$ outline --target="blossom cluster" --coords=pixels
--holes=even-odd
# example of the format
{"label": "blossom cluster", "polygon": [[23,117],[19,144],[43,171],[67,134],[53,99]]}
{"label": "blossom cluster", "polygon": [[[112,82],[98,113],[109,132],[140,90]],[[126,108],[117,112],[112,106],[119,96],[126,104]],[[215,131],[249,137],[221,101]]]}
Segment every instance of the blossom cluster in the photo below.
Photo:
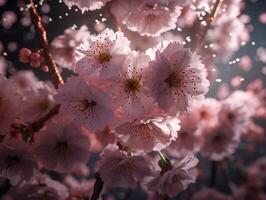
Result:
{"label": "blossom cluster", "polygon": [[[105,7],[113,23],[113,28],[104,27],[95,34],[86,26],[68,28],[51,42],[50,48],[34,51],[24,48],[20,50],[19,60],[36,68],[45,65],[47,73],[53,73],[52,68],[57,65],[55,72],[60,78],[66,68],[71,75],[65,78],[65,83],[57,85],[49,81],[41,81],[29,70],[21,70],[8,77],[4,69],[0,77],[0,177],[8,180],[13,187],[3,196],[5,200],[28,199],[68,200],[87,199],[98,199],[103,188],[104,195],[112,198],[111,188],[128,188],[132,190],[138,187],[152,200],[173,198],[186,190],[202,176],[198,163],[204,158],[217,165],[229,160],[241,145],[242,140],[257,141],[263,138],[263,128],[257,123],[257,119],[264,120],[266,116],[266,90],[260,80],[253,81],[243,90],[238,89],[221,98],[206,97],[213,83],[214,62],[216,57],[224,61],[240,48],[241,44],[249,40],[249,32],[246,27],[249,19],[241,14],[242,1],[238,0],[190,0],[63,0],[68,7],[77,6],[83,13]],[[231,194],[224,194],[214,188],[204,188],[194,193],[190,199],[247,199],[253,190],[263,200],[266,196],[262,190],[263,186],[259,176],[265,176],[265,158],[261,158],[245,170],[246,183],[239,187],[230,183]]]}

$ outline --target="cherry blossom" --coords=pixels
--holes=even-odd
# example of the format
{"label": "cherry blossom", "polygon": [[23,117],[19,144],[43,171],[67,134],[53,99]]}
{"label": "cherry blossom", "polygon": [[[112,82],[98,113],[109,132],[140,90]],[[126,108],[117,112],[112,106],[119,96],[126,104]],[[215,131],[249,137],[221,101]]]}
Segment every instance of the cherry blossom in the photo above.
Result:
{"label": "cherry blossom", "polygon": [[99,9],[105,5],[108,1],[111,1],[109,0],[64,0],[64,2],[67,6],[71,8],[73,6],[77,6],[82,12],[83,14],[86,11],[90,10],[94,10]]}
{"label": "cherry blossom", "polygon": [[42,174],[38,173],[40,174],[37,174],[28,181],[21,184],[16,187],[11,189],[6,196],[7,199],[15,199],[28,200],[30,199],[35,200],[39,199],[60,200],[66,200],[69,194],[67,189],[66,186],[61,183],[50,178],[49,176]]}
{"label": "cherry blossom", "polygon": [[157,0],[137,0],[133,1],[127,0],[118,0],[112,4],[111,11],[115,16],[120,23],[126,25],[129,30],[137,32],[141,35],[152,36],[158,36],[162,33],[169,30],[176,28],[176,24],[179,17],[181,13],[182,6],[184,6],[186,1],[173,1],[169,0],[165,1]]}
{"label": "cherry blossom", "polygon": [[177,118],[173,118],[155,117],[157,118],[135,120],[131,122],[127,122],[123,124],[116,128],[116,132],[122,136],[122,141],[124,145],[129,147],[131,150],[148,152],[155,151],[159,151],[169,145],[171,141],[175,139],[180,128],[179,124],[179,120]]}
{"label": "cherry blossom", "polygon": [[97,164],[98,171],[100,174],[101,179],[105,182],[105,184],[111,187],[116,187],[133,188],[137,186],[137,181],[142,180],[144,176],[148,176],[151,171],[149,167],[149,159],[141,156],[135,156],[127,155],[126,153],[119,150],[109,150],[105,150]]}
{"label": "cherry blossom", "polygon": [[43,83],[34,92],[29,92],[25,94],[25,98],[21,103],[20,113],[19,115],[22,120],[26,122],[31,122],[35,121],[39,119],[48,113],[55,105],[54,96],[56,92],[55,89],[51,85]]}
{"label": "cherry blossom", "polygon": [[198,162],[198,159],[192,156],[190,156],[176,161],[174,165],[167,171],[163,174],[157,173],[159,174],[149,182],[148,185],[149,190],[157,192],[157,193],[162,195],[166,195],[170,197],[174,197],[175,196],[180,192],[187,189],[187,188],[190,184],[195,182],[197,173],[195,170],[195,168]]}
{"label": "cherry blossom", "polygon": [[59,88],[58,93],[55,97],[56,101],[61,104],[59,114],[64,115],[68,115],[77,121],[83,124],[92,131],[103,130],[107,126],[111,126],[115,119],[114,112],[111,106],[112,104],[111,98],[104,92],[99,89],[89,85],[81,79],[72,77],[67,80],[66,84],[63,85]]}
{"label": "cherry blossom", "polygon": [[0,122],[0,135],[4,135],[8,133],[9,130],[10,132],[10,125],[15,122],[17,111],[18,106],[19,102],[18,96],[15,92],[14,89],[14,85],[8,80],[4,77],[0,75]]}
{"label": "cherry blossom", "polygon": [[115,104],[122,108],[122,114],[125,118],[134,119],[150,113],[155,107],[153,103],[153,100],[150,95],[150,91],[148,87],[145,83],[149,74],[148,73],[148,67],[150,60],[149,56],[142,54],[132,54],[128,59],[123,65],[123,69],[118,74],[114,76],[108,89],[109,90]]}
{"label": "cherry blossom", "polygon": [[203,64],[201,64],[199,57],[189,51],[189,49],[185,49],[180,43],[173,42],[168,44],[165,49],[156,51],[156,58],[150,65],[151,74],[149,78],[148,83],[150,87],[152,95],[158,103],[158,104],[164,111],[170,115],[174,116],[181,111],[186,111],[190,109],[193,101],[197,100],[201,97],[208,92],[209,83],[206,77],[206,70]]}
{"label": "cherry blossom", "polygon": [[207,157],[211,160],[218,161],[220,161],[227,157],[231,156],[236,150],[236,149],[240,143],[240,131],[236,129],[236,130],[226,124],[221,123],[214,126],[208,126],[202,127],[199,131],[201,132],[204,139],[203,145],[200,151],[202,155]]}
{"label": "cherry blossom", "polygon": [[74,124],[65,122],[58,126],[58,123],[52,122],[48,127],[42,130],[38,134],[35,139],[36,141],[34,145],[34,153],[38,159],[42,162],[43,166],[48,169],[60,172],[68,172],[74,168],[77,164],[81,163],[85,163],[88,161],[90,144],[87,137],[81,133],[81,129]]}
{"label": "cherry blossom", "polygon": [[81,58],[81,55],[78,55],[75,50],[84,41],[90,36],[90,32],[89,32],[87,27],[85,26],[81,26],[80,28],[76,30],[72,27],[65,30],[63,34],[57,37],[53,40],[51,44],[52,52],[55,62],[57,62],[58,63],[60,67],[62,67],[66,68],[70,70],[75,70],[75,66],[77,61]]}
{"label": "cherry blossom", "polygon": [[90,78],[97,78],[106,79],[111,77],[115,75],[120,69],[122,64],[125,60],[128,53],[130,53],[129,42],[124,36],[122,32],[115,32],[109,29],[106,29],[97,36],[91,35],[88,40],[81,44],[78,51],[83,54],[83,58],[77,62],[76,66],[76,70],[80,75],[89,77]]}
{"label": "cherry blossom", "polygon": [[6,178],[10,180],[11,184],[15,185],[24,180],[28,180],[32,177],[34,173],[34,169],[36,168],[36,164],[35,160],[29,150],[29,147],[22,141],[15,139],[8,139],[1,143],[0,144],[0,176]]}

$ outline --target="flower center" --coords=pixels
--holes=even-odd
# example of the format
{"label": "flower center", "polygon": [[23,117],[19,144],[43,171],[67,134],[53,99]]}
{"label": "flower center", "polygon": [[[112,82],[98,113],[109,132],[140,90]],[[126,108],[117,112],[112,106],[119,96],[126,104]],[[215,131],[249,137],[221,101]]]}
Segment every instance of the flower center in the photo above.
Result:
{"label": "flower center", "polygon": [[85,99],[81,102],[82,104],[82,111],[81,109],[82,112],[88,109],[89,107],[91,109],[97,105],[98,104],[94,101],[90,101]]}
{"label": "flower center", "polygon": [[141,89],[141,84],[139,80],[135,78],[131,78],[133,79],[127,79],[124,83],[124,88],[127,93],[133,92],[134,93],[139,92]]}
{"label": "flower center", "polygon": [[55,149],[59,152],[63,152],[67,150],[68,148],[68,144],[66,141],[60,142],[59,140],[56,144]]}
{"label": "flower center", "polygon": [[101,53],[97,55],[97,60],[101,62],[99,63],[109,62],[112,58],[112,56],[107,53]]}
{"label": "flower center", "polygon": [[170,74],[165,80],[165,81],[168,85],[170,87],[168,88],[177,87],[180,85],[181,81],[181,80],[176,73],[174,73],[174,72]]}

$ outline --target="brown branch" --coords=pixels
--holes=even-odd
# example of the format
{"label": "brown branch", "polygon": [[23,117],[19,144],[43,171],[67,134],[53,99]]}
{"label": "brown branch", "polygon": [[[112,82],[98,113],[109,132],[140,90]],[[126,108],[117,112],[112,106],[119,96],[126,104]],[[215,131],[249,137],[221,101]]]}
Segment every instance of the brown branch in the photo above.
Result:
{"label": "brown branch", "polygon": [[53,117],[58,114],[60,106],[61,105],[56,105],[45,115],[41,118],[34,122],[25,124],[14,124],[10,126],[13,128],[11,134],[17,135],[15,134],[21,133],[22,135],[23,136],[27,138],[27,139],[30,138],[30,140],[31,140],[35,132],[38,132],[44,125],[47,121]]}
{"label": "brown branch", "polygon": [[[205,39],[207,35],[208,31],[210,28],[212,24],[212,23],[216,17],[217,14],[219,10],[220,6],[223,1],[224,0],[216,0],[216,1],[210,14],[207,15],[206,24],[204,27],[203,31],[198,34],[196,34],[196,41],[193,49],[194,51],[201,48],[205,41]],[[202,26],[201,23],[202,22],[198,22],[200,23],[200,27]]]}
{"label": "brown branch", "polygon": [[98,171],[95,175],[95,179],[96,179],[94,184],[93,193],[91,197],[91,200],[99,200],[101,192],[103,188],[104,183],[100,177],[100,175]]}
{"label": "brown branch", "polygon": [[44,50],[44,54],[49,70],[50,75],[54,84],[55,88],[58,88],[59,85],[64,83],[64,82],[61,76],[49,50],[49,45],[47,37],[47,33],[42,22],[41,17],[36,8],[34,2],[34,0],[27,0],[27,1],[30,5],[30,11],[34,22],[35,28],[37,31],[39,35],[40,42],[43,50]]}

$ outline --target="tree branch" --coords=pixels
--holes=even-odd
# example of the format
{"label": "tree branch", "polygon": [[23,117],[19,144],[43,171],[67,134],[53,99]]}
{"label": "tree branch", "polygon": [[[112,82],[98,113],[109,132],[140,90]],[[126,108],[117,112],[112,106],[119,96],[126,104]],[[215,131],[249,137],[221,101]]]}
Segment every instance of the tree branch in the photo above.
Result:
{"label": "tree branch", "polygon": [[91,197],[91,200],[99,200],[101,192],[103,188],[104,183],[100,177],[100,174],[97,172],[95,175],[95,179],[96,179],[94,184],[93,193]]}
{"label": "tree branch", "polygon": [[55,88],[58,88],[59,85],[64,83],[64,82],[61,76],[49,50],[49,45],[47,37],[47,33],[42,22],[41,17],[36,8],[34,2],[34,0],[26,0],[30,5],[30,9],[31,15],[33,19],[35,27],[39,35],[40,42],[43,50],[44,50],[44,54],[49,70],[50,75],[54,84]]}
{"label": "tree branch", "polygon": [[[201,48],[205,41],[205,39],[207,35],[208,31],[210,28],[212,24],[212,23],[216,17],[217,14],[219,10],[220,6],[223,1],[224,0],[216,0],[212,10],[210,14],[207,15],[206,24],[204,27],[203,31],[198,34],[195,34],[196,38],[196,43],[195,41],[193,49],[196,50]],[[202,26],[200,20],[199,24],[200,28]]]}

